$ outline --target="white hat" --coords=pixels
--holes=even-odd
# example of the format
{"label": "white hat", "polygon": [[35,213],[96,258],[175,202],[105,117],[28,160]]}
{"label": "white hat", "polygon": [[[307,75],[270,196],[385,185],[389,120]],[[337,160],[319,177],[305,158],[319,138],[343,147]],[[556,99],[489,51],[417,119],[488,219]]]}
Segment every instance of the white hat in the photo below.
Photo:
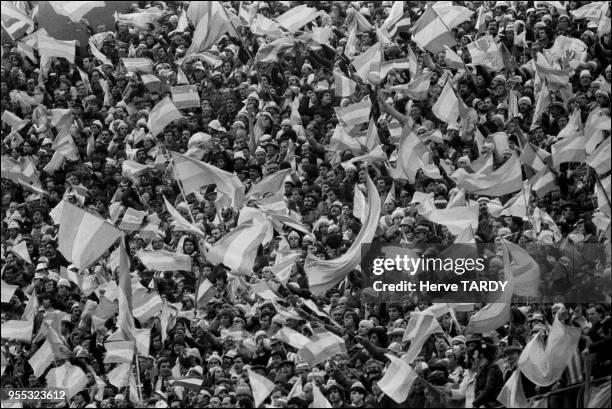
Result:
{"label": "white hat", "polygon": [[46,263],[38,263],[36,267],[36,271],[47,269],[48,267]]}
{"label": "white hat", "polygon": [[220,121],[219,121],[215,119],[208,124],[208,127],[217,131],[224,132],[226,132],[226,129],[221,125]]}
{"label": "white hat", "polygon": [[246,160],[246,159],[243,152],[239,151],[234,153],[234,160],[237,159],[239,159]]}
{"label": "white hat", "polygon": [[58,287],[63,286],[67,287],[71,287],[69,280],[68,280],[64,278],[60,278],[57,284]]}

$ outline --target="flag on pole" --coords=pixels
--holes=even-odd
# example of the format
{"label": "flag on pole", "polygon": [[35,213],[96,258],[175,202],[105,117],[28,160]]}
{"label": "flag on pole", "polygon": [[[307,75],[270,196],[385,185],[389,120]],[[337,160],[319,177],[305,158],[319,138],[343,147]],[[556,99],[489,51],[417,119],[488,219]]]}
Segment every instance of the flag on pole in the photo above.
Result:
{"label": "flag on pole", "polygon": [[448,46],[444,45],[445,51],[445,61],[448,66],[448,67],[456,69],[464,69],[467,67],[466,66],[462,58],[454,51],[450,48]]}
{"label": "flag on pole", "polygon": [[204,236],[204,232],[197,227],[193,224],[186,220],[178,211],[175,207],[171,205],[168,201],[164,195],[164,201],[166,209],[172,218],[174,223],[177,225],[174,227],[180,231],[190,232],[198,236]]}
{"label": "flag on pole", "polygon": [[526,297],[536,297],[538,294],[538,288],[540,280],[540,269],[537,263],[529,254],[526,250],[515,244],[503,239],[502,244],[503,257],[506,280],[512,283],[512,291],[514,295]]}
{"label": "flag on pole", "polygon": [[498,71],[505,67],[501,51],[498,44],[497,44],[492,36],[488,35],[482,37],[467,45],[467,49],[472,59],[472,63],[475,65],[482,65],[487,67],[494,71]]}
{"label": "flag on pole", "polygon": [[172,122],[183,117],[183,116],[174,104],[169,96],[167,96],[152,109],[148,117],[147,127],[153,136],[155,136],[164,130],[164,128]]}
{"label": "flag on pole", "polygon": [[543,168],[533,176],[529,180],[529,184],[531,185],[531,189],[536,193],[539,198],[541,198],[548,193],[558,188],[556,177],[554,173],[550,171],[548,167]]}
{"label": "flag on pole", "polygon": [[459,100],[452,86],[450,81],[446,81],[443,89],[435,103],[433,105],[431,109],[437,118],[449,124],[456,124],[460,114]]}
{"label": "flag on pole", "polygon": [[513,407],[516,408],[523,407],[525,408],[532,407],[526,397],[523,389],[520,370],[516,368],[511,376],[504,385],[496,400],[501,403],[505,407],[509,408]]}
{"label": "flag on pole", "polygon": [[381,44],[378,42],[373,45],[367,50],[353,59],[352,64],[356,71],[356,75],[366,82],[371,78],[379,74],[383,58]]}
{"label": "flag on pole", "polygon": [[344,108],[334,108],[337,116],[340,121],[349,129],[361,124],[368,122],[372,105],[369,96],[362,101],[348,106]]}
{"label": "flag on pole", "polygon": [[303,4],[296,7],[292,7],[286,12],[276,18],[276,21],[284,28],[291,33],[295,33],[298,29],[318,17],[321,13],[316,9]]}
{"label": "flag on pole", "polygon": [[257,200],[276,195],[281,196],[281,201],[284,188],[285,180],[292,174],[293,170],[291,169],[285,169],[266,176],[252,186],[246,194],[245,199],[246,201],[251,200]]}
{"label": "flag on pole", "polygon": [[119,311],[117,321],[118,330],[122,333],[124,340],[132,341],[134,338],[135,323],[134,322],[132,296],[132,288],[130,270],[130,260],[125,247],[125,240],[123,236],[121,236],[119,248],[119,267],[118,274],[119,278],[118,309]]}
{"label": "flag on pole", "polygon": [[47,35],[39,34],[38,39],[38,50],[41,57],[59,57],[64,58],[73,64],[75,63],[76,45],[76,40],[64,41],[55,39]]}
{"label": "flag on pole", "polygon": [[139,211],[132,208],[128,208],[125,212],[120,223],[118,227],[123,230],[134,231],[138,231],[148,213],[144,211]]}
{"label": "flag on pole", "polygon": [[346,77],[339,72],[334,70],[334,81],[335,95],[339,97],[348,97],[352,95],[355,91],[357,83]]}
{"label": "flag on pole", "polygon": [[68,362],[66,362],[61,366],[51,369],[46,376],[47,387],[52,388],[60,388],[66,390],[66,398],[71,399],[77,393],[86,388],[89,381],[83,370],[79,366],[74,366]]}
{"label": "flag on pole", "polygon": [[580,133],[571,137],[565,137],[551,146],[551,156],[554,167],[558,171],[562,163],[569,162],[586,162],[586,138],[582,131]]}
{"label": "flag on pole", "polygon": [[420,353],[425,343],[430,336],[437,333],[442,333],[443,331],[433,312],[430,311],[426,312],[419,312],[411,314],[410,318],[404,333],[402,341],[411,341],[409,349],[401,358],[406,364],[411,364]]}
{"label": "flag on pole", "polygon": [[456,40],[436,11],[432,7],[428,7],[420,18],[417,20],[412,28],[412,40],[416,42],[420,47],[432,53],[445,52],[444,45],[451,47],[457,44]]}
{"label": "flag on pole", "polygon": [[242,203],[245,197],[243,184],[237,176],[207,163],[199,161],[193,158],[174,152],[170,152],[173,162],[177,177],[180,181],[186,194],[194,192],[199,192],[201,187],[205,185],[215,184],[218,192],[222,193],[227,196],[230,200],[232,207],[239,207]]}
{"label": "flag on pole", "polygon": [[326,360],[338,354],[346,353],[347,351],[344,340],[340,337],[328,331],[316,334],[310,338],[310,342],[297,352],[298,359],[308,363],[313,366]]}
{"label": "flag on pole", "polygon": [[433,71],[426,71],[428,72],[423,72],[414,77],[408,84],[404,85],[397,85],[390,88],[391,91],[394,91],[407,96],[415,100],[419,101],[427,99],[429,96],[429,91],[431,84],[431,79],[433,75]]}
{"label": "flag on pole", "polygon": [[603,175],[610,171],[611,167],[611,142],[612,138],[608,137],[596,148],[595,152],[587,157],[587,164],[595,170],[599,175]]}
{"label": "flag on pole", "polygon": [[204,279],[200,284],[198,288],[196,300],[196,308],[205,308],[210,300],[215,296],[216,292],[216,288],[209,279]]}
{"label": "flag on pole", "polygon": [[[190,47],[186,53],[187,56],[194,53],[210,49],[225,33],[229,33],[232,37],[240,38],[232,24],[224,8],[219,1],[213,1],[209,2],[202,2],[199,6],[201,17],[191,21],[196,24],[196,29],[193,35],[193,39]],[[187,17],[190,17],[190,7],[187,12]]]}
{"label": "flag on pole", "polygon": [[[315,383],[316,382],[311,383],[312,387],[312,391],[313,399],[312,404],[311,404],[313,408],[320,408],[331,409],[332,407],[331,403],[328,401]],[[402,3],[400,2],[395,2],[398,3]]]}
{"label": "flag on pole", "polygon": [[464,188],[468,192],[478,195],[497,196],[501,196],[518,191],[522,188],[522,173],[520,163],[517,155],[513,154],[504,164],[490,174],[479,174],[481,173],[470,174],[461,168],[456,170],[450,177],[456,181],[458,187]]}
{"label": "flag on pole", "polygon": [[25,34],[25,29],[29,31],[34,28],[34,22],[24,11],[19,8],[12,2],[3,2],[2,5],[2,15],[1,13],[2,26],[13,40],[17,39],[19,34]]}
{"label": "flag on pole", "polygon": [[309,338],[298,332],[288,327],[284,326],[275,333],[272,337],[273,339],[277,339],[299,350],[301,349],[311,342]]}

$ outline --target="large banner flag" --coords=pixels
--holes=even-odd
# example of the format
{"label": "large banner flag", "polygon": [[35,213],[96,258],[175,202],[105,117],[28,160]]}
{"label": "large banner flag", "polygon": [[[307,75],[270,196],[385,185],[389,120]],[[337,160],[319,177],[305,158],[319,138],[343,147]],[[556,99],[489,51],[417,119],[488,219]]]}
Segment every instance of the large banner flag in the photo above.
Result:
{"label": "large banner flag", "polygon": [[496,196],[501,196],[518,191],[522,188],[522,175],[520,163],[517,155],[513,154],[501,167],[489,174],[470,174],[461,168],[454,172],[451,176],[456,182],[458,187],[463,188],[468,192],[478,195]]}

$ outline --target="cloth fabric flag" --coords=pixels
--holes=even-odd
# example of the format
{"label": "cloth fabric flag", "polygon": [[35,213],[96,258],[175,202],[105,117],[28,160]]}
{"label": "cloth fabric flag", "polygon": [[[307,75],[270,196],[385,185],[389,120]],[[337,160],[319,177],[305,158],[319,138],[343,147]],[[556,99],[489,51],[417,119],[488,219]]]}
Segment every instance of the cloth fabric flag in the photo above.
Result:
{"label": "cloth fabric flag", "polygon": [[279,24],[289,32],[293,33],[316,18],[320,15],[319,11],[306,5],[301,5],[292,8],[283,14],[277,17],[276,20]]}
{"label": "cloth fabric flag", "polygon": [[523,148],[521,152],[520,158],[520,162],[530,168],[536,173],[546,168],[548,164],[544,161],[550,157],[550,154],[544,150],[536,146],[531,143],[527,143]]}
{"label": "cloth fabric flag", "polygon": [[280,26],[277,22],[267,18],[260,14],[257,14],[253,20],[250,25],[250,29],[253,34],[262,36],[265,35],[272,39],[278,39],[284,36],[284,33]]}
{"label": "cloth fabric flag", "polygon": [[347,352],[344,340],[331,332],[325,331],[325,332],[316,334],[310,338],[310,342],[298,351],[297,355],[299,359],[310,364],[312,366],[322,362],[338,354],[342,354]]}
{"label": "cloth fabric flag", "polygon": [[2,5],[2,26],[12,39],[17,39],[21,33],[21,35],[25,34],[25,30],[31,30],[34,26],[33,20],[23,11],[17,7],[11,2],[4,2]]}
{"label": "cloth fabric flag", "polygon": [[122,58],[121,61],[128,72],[142,73],[146,74],[150,74],[154,72],[153,67],[154,64],[152,60],[148,58]]}
{"label": "cloth fabric flag", "polygon": [[178,86],[171,87],[172,99],[175,105],[178,109],[191,108],[195,107],[196,108],[200,106],[200,100],[197,88],[195,85],[182,85]]}
{"label": "cloth fabric flag", "polygon": [[487,175],[483,174],[468,174],[465,170],[460,168],[450,176],[456,181],[458,187],[463,188],[467,191],[476,195],[501,196],[515,192],[522,188],[522,175],[520,163],[516,154],[514,154],[504,164],[493,172]]}
{"label": "cloth fabric flag", "polygon": [[41,57],[59,57],[64,58],[74,65],[75,61],[76,47],[76,40],[67,41],[63,41],[55,39],[47,35],[38,35],[38,50]]}
{"label": "cloth fabric flag", "polygon": [[125,239],[121,237],[119,249],[119,268],[118,272],[119,278],[118,307],[119,311],[117,321],[118,331],[122,332],[123,338],[125,340],[132,340],[135,327],[133,313],[132,292],[132,288],[130,270],[130,260],[125,247]]}
{"label": "cloth fabric flag", "polygon": [[57,14],[65,16],[75,23],[79,23],[84,16],[94,8],[105,7],[105,1],[50,1],[49,3]]}
{"label": "cloth fabric flag", "polygon": [[587,160],[587,164],[594,169],[599,175],[603,175],[610,171],[612,159],[611,158],[611,142],[612,138],[608,137],[598,146],[593,154],[588,156]]}
{"label": "cloth fabric flag", "polygon": [[512,408],[510,407],[518,408],[522,407],[525,408],[530,407],[529,403],[525,395],[523,388],[519,369],[516,369],[506,383],[497,397],[497,401],[501,403],[503,407]]}
{"label": "cloth fabric flag", "polygon": [[362,244],[371,242],[377,229],[381,206],[380,197],[372,180],[366,176],[367,199],[366,210],[366,219],[360,231],[346,253],[337,258],[329,260],[322,260],[311,255],[307,256],[304,267],[306,273],[310,284],[310,290],[315,294],[322,294],[345,278],[348,273],[359,263],[361,256],[361,248]]}
{"label": "cloth fabric flag", "polygon": [[157,20],[164,12],[156,7],[151,7],[146,9],[139,9],[138,12],[125,14],[115,12],[114,18],[117,23],[122,23],[141,31],[146,31],[151,29],[151,25],[155,26]]}
{"label": "cloth fabric flag", "polygon": [[525,347],[518,361],[518,367],[523,374],[532,382],[538,386],[546,387],[551,385],[559,380],[568,366],[575,350],[577,349],[581,334],[581,329],[578,327],[564,325],[556,317],[546,341],[543,332],[536,333]]}
{"label": "cloth fabric flag", "polygon": [[532,126],[536,124],[540,121],[542,114],[548,107],[552,105],[552,100],[549,88],[545,80],[544,84],[540,90],[534,110],[532,122]]}
{"label": "cloth fabric flag", "polygon": [[327,408],[331,409],[332,407],[331,403],[328,401],[320,390],[318,386],[313,382],[312,385],[312,390],[313,400],[311,404],[313,408]]}
{"label": "cloth fabric flag", "polygon": [[119,389],[129,386],[129,380],[131,369],[131,365],[128,363],[122,363],[111,370],[107,375],[109,383]]}
{"label": "cloth fabric flag", "polygon": [[462,59],[457,53],[447,46],[445,44],[445,61],[447,65],[451,68],[458,69],[465,69],[466,66]]}
{"label": "cloth fabric flag", "polygon": [[432,53],[445,52],[444,46],[454,47],[457,43],[456,40],[445,23],[438,14],[432,7],[428,7],[423,14],[415,23],[412,29],[413,34],[412,39],[422,48]]}
{"label": "cloth fabric flag", "polygon": [[410,318],[405,331],[402,341],[411,341],[409,349],[401,358],[406,364],[411,364],[420,353],[427,339],[433,334],[442,333],[443,331],[434,314],[430,312],[420,312],[411,314]]}
{"label": "cloth fabric flag", "polygon": [[19,118],[18,116],[11,112],[6,109],[2,114],[1,120],[5,123],[11,127],[11,133],[19,131],[21,129],[30,122],[30,120],[24,119]]}
{"label": "cloth fabric flag", "polygon": [[255,220],[251,222],[244,223],[239,226],[223,237],[208,249],[207,259],[214,264],[222,263],[231,268],[234,274],[251,275],[253,266],[257,253],[259,247],[264,239],[268,225]]}
{"label": "cloth fabric flag", "polygon": [[512,290],[514,295],[528,297],[536,297],[538,294],[538,288],[540,280],[540,271],[539,266],[535,260],[529,255],[526,250],[515,244],[503,239],[502,244],[504,267],[504,272],[507,280],[512,282]]}
{"label": "cloth fabric flag", "polygon": [[491,213],[494,217],[505,216],[513,216],[520,217],[524,218],[528,216],[528,210],[527,206],[531,199],[531,190],[529,185],[525,184],[522,190],[520,191],[504,204],[499,210],[493,211]]}
{"label": "cloth fabric flag", "polygon": [[553,191],[558,188],[556,176],[546,167],[545,167],[529,179],[529,184],[531,185],[531,189],[536,193],[538,197],[543,197],[549,192]]}
{"label": "cloth fabric flag", "polygon": [[[373,151],[377,147],[381,146],[381,142],[378,133],[376,125],[372,117],[369,123],[367,133],[367,137],[365,145],[369,152]],[[386,154],[385,157],[386,160]]]}
{"label": "cloth fabric flag", "polygon": [[[401,139],[398,151],[398,161],[396,165],[396,176],[394,179],[406,178],[410,183],[415,183],[416,174],[424,165],[421,159],[424,156],[429,153],[427,146],[422,143],[415,133],[412,132]],[[409,129],[405,126],[404,131],[405,132]]]}
{"label": "cloth fabric flag", "polygon": [[277,339],[299,350],[301,349],[311,342],[309,338],[298,332],[288,327],[284,326],[275,333],[271,338]]}
{"label": "cloth fabric flag", "polygon": [[52,364],[55,359],[53,353],[49,340],[46,340],[38,350],[31,357],[28,361],[33,370],[34,376],[38,377],[42,376],[48,367]]}
{"label": "cloth fabric flag", "polygon": [[438,98],[431,108],[436,117],[445,122],[456,125],[460,114],[459,100],[452,86],[450,81],[447,81]]}
{"label": "cloth fabric flag", "polygon": [[394,91],[407,96],[415,100],[423,100],[427,99],[429,95],[429,91],[431,84],[431,79],[434,72],[428,71],[419,74],[411,80],[408,84],[404,85],[397,85],[390,88],[391,91]]}
{"label": "cloth fabric flag", "polygon": [[1,302],[4,303],[9,303],[18,286],[11,285],[2,280],[1,283]]}
{"label": "cloth fabric flag", "polygon": [[440,17],[444,24],[451,30],[466,21],[469,21],[474,12],[466,7],[453,5],[447,2],[437,2],[433,4],[433,8]]}
{"label": "cloth fabric flag", "polygon": [[598,209],[603,213],[610,217],[611,213],[610,203],[609,201],[612,195],[611,194],[612,176],[608,175],[610,176],[600,180],[601,184],[596,184],[595,189],[596,195],[597,197]]}
{"label": "cloth fabric flag", "polygon": [[475,232],[478,227],[478,219],[479,211],[477,203],[468,206],[464,206],[442,209],[437,209],[433,203],[431,197],[427,202],[423,203],[418,209],[419,214],[431,222],[447,226],[450,233],[454,235],[457,235],[470,226]]}
{"label": "cloth fabric flag", "polygon": [[251,189],[246,193],[245,200],[256,200],[265,198],[271,196],[283,194],[285,180],[290,176],[293,171],[292,169],[285,169],[264,177],[264,178],[260,181],[253,185]]}
{"label": "cloth fabric flag", "polygon": [[[210,2],[204,2],[199,6],[201,9],[201,17],[196,20],[192,20],[193,23],[197,22],[196,29],[193,35],[193,39],[190,48],[187,50],[186,55],[210,49],[226,32],[232,36],[238,38],[240,37],[233,26],[224,8],[219,1],[212,1]],[[190,16],[188,8],[187,14],[188,20]]]}
{"label": "cloth fabric flag", "polygon": [[404,70],[409,70],[410,68],[411,62],[409,58],[403,58],[401,59],[397,59],[389,61],[382,63],[380,71],[380,77],[385,78],[390,71],[394,70],[397,72]]}
{"label": "cloth fabric flag", "polygon": [[472,63],[475,65],[482,65],[487,67],[494,71],[498,71],[504,68],[504,63],[500,48],[491,35],[486,35],[467,45],[467,49],[472,59]]}
{"label": "cloth fabric flag", "polygon": [[32,339],[33,327],[33,320],[31,319],[27,321],[17,320],[9,320],[1,324],[0,332],[0,336],[4,339],[12,339],[30,344]]}
{"label": "cloth fabric flag", "polygon": [[553,231],[553,238],[555,242],[561,241],[562,236],[561,231],[552,218],[549,214],[536,207],[532,213],[532,220],[534,228],[536,233],[540,234],[543,229],[543,223],[547,226],[546,230]]}
{"label": "cloth fabric flag", "polygon": [[166,97],[153,108],[150,113],[148,119],[147,127],[153,136],[155,136],[161,132],[169,124],[175,120],[182,118],[183,116],[173,103],[170,97]]}
{"label": "cloth fabric flag", "polygon": [[216,184],[217,190],[227,196],[230,200],[232,207],[239,207],[244,200],[244,186],[237,176],[209,164],[175,152],[170,152],[174,164],[174,168],[186,194],[194,192],[199,192],[201,187],[205,184]]}
{"label": "cloth fabric flag", "polygon": [[188,389],[195,389],[199,390],[201,388],[205,378],[198,376],[184,376],[186,377],[181,377],[169,380],[169,383],[173,386],[178,387],[182,387]]}
{"label": "cloth fabric flag", "polygon": [[86,211],[66,201],[63,206],[58,237],[58,249],[73,265],[82,270],[88,267],[93,263],[119,238],[121,234],[120,230],[105,220]]}
{"label": "cloth fabric flag", "polygon": [[137,255],[141,262],[149,269],[159,271],[171,271],[175,270],[184,271],[191,271],[192,260],[190,256],[185,254],[175,253],[163,250],[157,250],[155,251],[139,251]]}
{"label": "cloth fabric flag", "polygon": [[357,83],[346,77],[339,72],[334,70],[334,77],[335,95],[339,97],[348,97],[352,95],[355,91]]}
{"label": "cloth fabric flag", "polygon": [[392,5],[391,9],[387,17],[384,21],[380,28],[383,32],[387,33],[392,37],[395,33],[396,29],[395,25],[404,17],[404,1],[394,1]]}
{"label": "cloth fabric flag", "polygon": [[570,162],[586,162],[586,138],[582,132],[572,137],[565,137],[551,146],[552,160],[554,166],[557,172],[560,168],[561,163]]}
{"label": "cloth fabric flag", "polygon": [[151,74],[142,74],[141,76],[141,80],[144,86],[151,92],[160,92],[162,84],[161,80],[156,76]]}
{"label": "cloth fabric flag", "polygon": [[365,51],[353,59],[352,64],[356,71],[356,75],[360,77],[363,81],[367,82],[371,76],[372,73],[379,73],[383,59],[381,44],[378,42]]}
{"label": "cloth fabric flag", "polygon": [[471,317],[466,329],[466,333],[486,333],[497,329],[507,324],[510,319],[511,313],[511,308],[510,301],[512,297],[512,293],[506,286],[506,289],[495,302],[488,304]]}
{"label": "cloth fabric flag", "polygon": [[250,369],[247,369],[248,376],[250,385],[254,400],[255,407],[259,407],[276,387],[274,383],[265,377],[256,373]]}
{"label": "cloth fabric flag", "polygon": [[570,70],[564,69],[556,69],[539,64],[535,63],[536,70],[541,79],[546,81],[551,90],[555,91],[566,87],[569,82]]}
{"label": "cloth fabric flag", "polygon": [[258,63],[268,63],[275,62],[279,60],[279,53],[282,53],[290,49],[294,46],[294,40],[289,37],[282,37],[270,43],[263,45],[258,51],[255,57],[255,61]]}
{"label": "cloth fabric flag", "polygon": [[121,222],[118,227],[123,230],[135,231],[139,230],[144,220],[148,213],[144,211],[140,211],[130,208],[128,208],[124,214],[122,218]]}
{"label": "cloth fabric flag", "polygon": [[88,383],[88,379],[84,371],[80,367],[71,365],[68,361],[61,366],[51,369],[46,376],[47,387],[66,389],[66,398],[71,399],[77,393],[86,388]]}
{"label": "cloth fabric flag", "polygon": [[338,117],[349,129],[366,122],[368,122],[371,109],[372,105],[369,97],[362,101],[348,106],[344,108],[335,108],[336,113]]}
{"label": "cloth fabric flag", "polygon": [[88,276],[78,273],[72,269],[69,270],[62,266],[59,273],[61,278],[64,278],[74,283],[87,295],[91,294],[95,290],[97,285],[92,276]]}
{"label": "cloth fabric flag", "polygon": [[414,369],[403,360],[390,354],[384,355],[389,359],[391,363],[386,369],[382,379],[377,382],[378,387],[383,391],[383,393],[392,398],[398,404],[405,402],[414,382],[418,377],[418,375]]}
{"label": "cloth fabric flag", "polygon": [[199,286],[197,292],[196,303],[198,308],[205,308],[209,301],[214,297],[216,293],[216,289],[212,283],[208,279],[204,279]]}
{"label": "cloth fabric flag", "polygon": [[30,159],[26,158],[25,162],[20,162],[8,156],[1,156],[1,177],[5,178],[17,183],[23,182],[27,184],[33,183],[37,186],[40,186],[40,182],[34,166]]}
{"label": "cloth fabric flag", "polygon": [[357,25],[355,24],[350,26],[348,30],[349,35],[347,41],[344,52],[345,56],[350,60],[354,58],[357,52]]}
{"label": "cloth fabric flag", "polygon": [[95,58],[99,60],[102,64],[108,64],[112,65],[112,63],[110,59],[105,55],[101,52],[100,52],[92,40],[90,38],[89,43],[89,44],[91,51],[91,52]]}
{"label": "cloth fabric flag", "polygon": [[165,206],[171,217],[176,224],[175,228],[181,231],[190,232],[198,236],[204,236],[204,232],[202,231],[193,224],[189,222],[180,214],[176,208],[169,203],[164,195],[164,200]]}
{"label": "cloth fabric flag", "polygon": [[32,264],[32,262],[29,255],[26,241],[22,241],[17,244],[11,247],[10,250],[20,258],[29,264]]}

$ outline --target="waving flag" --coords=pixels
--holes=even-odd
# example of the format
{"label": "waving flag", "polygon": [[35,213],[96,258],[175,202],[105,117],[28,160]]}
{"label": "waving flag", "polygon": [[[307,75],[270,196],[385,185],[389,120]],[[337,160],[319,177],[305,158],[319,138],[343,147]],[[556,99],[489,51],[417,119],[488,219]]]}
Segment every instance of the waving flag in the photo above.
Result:
{"label": "waving flag", "polygon": [[121,234],[120,230],[105,220],[86,211],[68,202],[64,202],[58,235],[58,249],[68,260],[72,261],[73,265],[82,270],[88,267],[93,263],[119,238]]}
{"label": "waving flag", "polygon": [[176,107],[180,109],[189,108],[198,108],[200,105],[200,100],[197,88],[195,85],[183,85],[171,87],[172,99]]}
{"label": "waving flag", "polygon": [[380,77],[380,70],[383,59],[381,44],[378,42],[373,45],[367,50],[353,59],[352,64],[356,71],[356,75],[366,82],[371,78],[377,81],[376,76]]}
{"label": "waving flag", "polygon": [[61,366],[51,369],[46,376],[47,387],[54,388],[60,388],[66,391],[66,398],[71,400],[74,395],[87,387],[88,379],[84,371],[80,367],[71,365],[68,361]]}
{"label": "waving flag", "polygon": [[216,288],[208,279],[204,279],[201,283],[198,288],[196,300],[196,308],[205,308],[210,300],[215,296],[216,292]]}
{"label": "waving flag", "polygon": [[237,176],[207,163],[202,162],[190,157],[174,152],[170,152],[174,165],[177,178],[179,178],[186,194],[194,192],[199,192],[201,187],[205,185],[215,184],[218,191],[230,198],[231,206],[235,207],[239,207],[244,200],[244,186]]}
{"label": "waving flag", "polygon": [[334,71],[334,81],[335,95],[341,97],[348,97],[352,95],[355,91],[357,83],[346,77],[339,72]]}
{"label": "waving flag", "polygon": [[372,180],[366,176],[367,197],[366,214],[366,219],[360,231],[354,240],[347,252],[337,258],[329,260],[323,260],[308,254],[304,267],[310,284],[310,290],[315,294],[322,294],[344,279],[349,272],[360,262],[361,256],[361,247],[363,243],[370,243],[373,238],[377,228],[380,214],[381,204],[380,197]]}
{"label": "waving flag", "polygon": [[498,71],[504,68],[504,63],[500,48],[491,35],[487,35],[478,39],[475,41],[467,45],[467,49],[472,59],[472,63],[475,65],[482,65],[488,67],[494,71]]}
{"label": "waving flag", "polygon": [[358,125],[368,122],[372,105],[369,96],[362,101],[348,106],[344,108],[335,108],[336,114],[341,121],[345,124],[347,128],[352,128]]}
{"label": "waving flag", "polygon": [[497,196],[501,196],[515,192],[522,188],[522,175],[520,163],[516,153],[501,166],[490,174],[469,174],[463,169],[458,169],[451,176],[456,182],[458,187],[462,187],[468,192],[478,195]]}
{"label": "waving flag", "polygon": [[427,71],[419,74],[411,80],[408,84],[404,85],[399,85],[393,86],[389,89],[391,90],[407,96],[415,100],[423,100],[427,99],[429,95],[429,91],[431,84],[431,79],[433,75],[433,71]]}
{"label": "waving flag", "polygon": [[164,195],[164,201],[166,209],[176,224],[175,228],[181,231],[190,232],[198,236],[204,236],[204,232],[199,229],[193,224],[188,221],[177,211],[175,207],[171,205],[168,201]]}
{"label": "waving flag", "polygon": [[154,64],[152,60],[148,58],[122,58],[121,60],[125,68],[128,72],[143,73],[153,73],[153,66]]}
{"label": "waving flag", "polygon": [[285,169],[266,176],[260,181],[253,185],[250,190],[246,193],[245,200],[257,200],[277,195],[282,197],[285,180],[290,176],[293,171],[292,169]]}
{"label": "waving flag", "polygon": [[256,221],[248,222],[242,224],[223,237],[208,249],[207,259],[214,264],[222,263],[229,267],[236,274],[251,275],[253,266],[259,247],[263,241],[267,230],[267,223],[261,223]]}
{"label": "waving flag", "polygon": [[538,74],[542,80],[546,79],[547,83],[551,90],[556,91],[562,88],[565,88],[569,82],[570,70],[564,69],[556,69],[535,63],[536,71],[537,69]]}
{"label": "waving flag", "polygon": [[311,342],[309,338],[298,332],[288,327],[283,327],[277,331],[276,334],[271,337],[277,339],[299,350],[301,349]]}
{"label": "waving flag", "polygon": [[[219,1],[212,1],[208,2],[203,2],[198,5],[201,10],[201,17],[196,20],[191,20],[195,24],[197,23],[190,48],[187,50],[186,55],[210,49],[225,33],[229,33],[233,37],[239,38],[239,37],[224,8]],[[187,17],[190,18],[190,8],[187,12]]]}
{"label": "waving flag", "polygon": [[610,171],[611,167],[611,142],[612,138],[608,137],[599,145],[593,154],[588,156],[587,161],[588,165],[594,169],[599,175],[603,175]]}
{"label": "waving flag", "polygon": [[526,250],[515,244],[503,239],[502,246],[506,280],[512,282],[512,291],[514,295],[528,297],[536,297],[538,294],[538,288],[540,280],[540,270],[538,264],[529,254]]}
{"label": "waving flag", "polygon": [[459,100],[452,86],[450,81],[447,81],[437,100],[433,105],[431,109],[437,118],[449,124],[456,124],[460,114]]}
{"label": "waving flag", "polygon": [[95,8],[101,7],[105,7],[105,1],[50,1],[49,3],[57,14],[65,16],[75,23],[79,23],[86,14]]}
{"label": "waving flag", "polygon": [[409,349],[401,358],[406,364],[412,364],[414,360],[420,353],[425,343],[431,335],[438,333],[444,333],[434,314],[431,310],[426,312],[419,312],[411,314],[407,327],[406,327],[402,341],[411,341]]}
{"label": "waving flag", "polygon": [[298,351],[297,355],[299,359],[308,363],[312,366],[325,361],[335,355],[345,353],[347,352],[346,346],[344,340],[340,337],[326,330],[325,332],[316,334],[310,338],[310,342]]}
{"label": "waving flag", "polygon": [[175,120],[182,118],[183,116],[173,103],[170,97],[166,97],[156,105],[151,111],[148,117],[147,127],[153,136],[155,136],[161,132],[169,124]]}
{"label": "waving flag", "polygon": [[597,198],[598,209],[609,217],[612,216],[610,205],[610,200],[612,189],[612,176],[610,175],[604,179],[600,180],[600,183],[596,184],[595,189],[596,194]]}
{"label": "waving flag", "polygon": [[513,407],[517,408],[522,407],[532,407],[526,397],[523,389],[520,370],[516,369],[506,383],[497,397],[497,401],[501,403],[505,407],[509,408]]}
{"label": "waving flag", "polygon": [[258,374],[254,372],[250,369],[247,370],[249,381],[253,395],[255,407],[259,407],[276,387],[275,383],[271,381],[264,376]]}
{"label": "waving flag", "polygon": [[118,332],[122,333],[123,340],[133,340],[133,336],[135,328],[133,312],[131,275],[130,274],[130,260],[125,247],[125,240],[122,235],[120,242],[119,251],[119,269],[118,273],[119,279],[118,306],[119,311],[117,320]]}
{"label": "waving flag", "polygon": [[140,251],[136,254],[143,264],[149,269],[159,271],[171,271],[175,270],[184,271],[191,271],[192,258],[189,255],[169,252],[164,250],[148,251]]}
{"label": "waving flag", "polygon": [[582,131],[579,134],[572,137],[565,137],[551,146],[552,157],[552,161],[556,170],[559,171],[561,163],[570,162],[586,162],[586,151],[585,147],[586,143],[586,138]]}
{"label": "waving flag", "polygon": [[396,403],[401,404],[405,402],[415,381],[419,376],[411,366],[401,359],[389,354],[385,355],[392,363],[388,366],[384,375],[377,383],[378,387],[383,391],[383,393],[392,398]]}
{"label": "waving flag", "polygon": [[63,41],[55,39],[47,35],[39,34],[38,39],[38,50],[41,57],[59,57],[64,58],[73,64],[75,63],[76,45],[76,40],[67,41]]}
{"label": "waving flag", "polygon": [[320,13],[317,9],[309,7],[306,5],[301,5],[292,8],[283,14],[277,17],[276,20],[282,27],[293,33],[311,21],[318,17]]}
{"label": "waving flag", "polygon": [[33,20],[23,11],[14,5],[13,2],[6,1],[2,3],[2,15],[1,13],[2,26],[13,40],[26,33],[26,30],[31,31],[34,26]]}
{"label": "waving flag", "polygon": [[445,51],[444,45],[451,47],[455,46],[457,43],[445,22],[432,7],[428,7],[420,18],[417,20],[412,29],[413,34],[412,39],[422,48],[433,53],[436,53]]}
{"label": "waving flag", "polygon": [[454,235],[457,235],[470,226],[475,232],[478,227],[478,221],[479,209],[477,204],[473,205],[456,207],[444,209],[437,209],[434,205],[432,199],[428,199],[423,205],[419,207],[419,214],[431,222],[447,226],[450,233]]}

